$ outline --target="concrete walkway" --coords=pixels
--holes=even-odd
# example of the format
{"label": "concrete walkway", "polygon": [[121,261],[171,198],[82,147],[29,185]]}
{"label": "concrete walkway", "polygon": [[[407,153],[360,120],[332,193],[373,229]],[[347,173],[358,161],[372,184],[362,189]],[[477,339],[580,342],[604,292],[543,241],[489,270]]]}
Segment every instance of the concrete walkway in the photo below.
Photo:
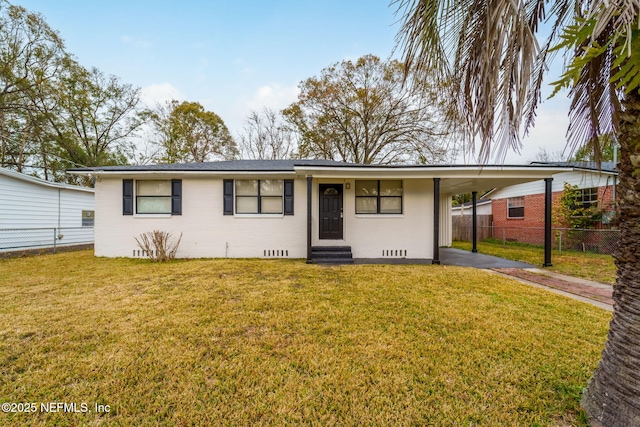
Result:
{"label": "concrete walkway", "polygon": [[529,264],[505,259],[494,256],[478,253],[474,253],[464,250],[452,248],[441,248],[439,249],[441,265],[448,265],[470,267],[483,269],[504,268],[533,268],[534,266]]}
{"label": "concrete walkway", "polygon": [[586,302],[609,311],[613,311],[613,301],[612,297],[613,287],[609,285],[564,275],[537,268],[532,265],[488,255],[452,248],[440,248],[440,260],[443,265],[474,267],[512,278],[524,283],[538,287],[581,301]]}

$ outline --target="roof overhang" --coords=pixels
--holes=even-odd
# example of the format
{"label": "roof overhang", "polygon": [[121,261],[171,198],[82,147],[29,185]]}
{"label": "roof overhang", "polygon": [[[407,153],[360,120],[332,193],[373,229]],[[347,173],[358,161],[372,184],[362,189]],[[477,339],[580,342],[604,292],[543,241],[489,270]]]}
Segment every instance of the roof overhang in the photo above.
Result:
{"label": "roof overhang", "polygon": [[444,194],[460,194],[474,191],[483,192],[494,188],[529,182],[551,177],[556,173],[572,170],[572,168],[552,166],[491,166],[466,165],[462,166],[443,166],[371,167],[296,167],[296,171],[315,178],[352,179],[364,178],[413,179],[427,179],[440,178],[440,191]]}
{"label": "roof overhang", "polygon": [[173,170],[151,171],[129,170],[131,171],[121,171],[81,170],[68,170],[67,173],[93,177],[99,180],[102,177],[133,179],[156,179],[158,180],[176,178],[203,179],[217,178],[232,179],[250,179],[257,176],[275,179],[289,179],[297,177],[296,171],[187,171]]}
{"label": "roof overhang", "polygon": [[490,166],[474,165],[430,166],[426,165],[408,166],[379,166],[357,165],[324,166],[296,165],[293,169],[283,170],[144,170],[133,168],[126,170],[102,170],[98,168],[69,170],[69,173],[94,177],[98,180],[103,177],[138,179],[167,179],[171,177],[202,179],[212,178],[245,179],[252,177],[269,177],[273,179],[301,178],[310,176],[316,179],[426,179],[440,178],[440,190],[442,194],[460,194],[474,191],[483,192],[498,187],[503,187],[548,178],[556,173],[570,171],[571,167],[532,165],[510,165]]}
{"label": "roof overhang", "polygon": [[18,180],[45,187],[68,190],[73,191],[77,191],[93,193],[95,192],[93,188],[79,186],[55,182],[49,181],[4,168],[0,168],[0,175],[1,175]]}

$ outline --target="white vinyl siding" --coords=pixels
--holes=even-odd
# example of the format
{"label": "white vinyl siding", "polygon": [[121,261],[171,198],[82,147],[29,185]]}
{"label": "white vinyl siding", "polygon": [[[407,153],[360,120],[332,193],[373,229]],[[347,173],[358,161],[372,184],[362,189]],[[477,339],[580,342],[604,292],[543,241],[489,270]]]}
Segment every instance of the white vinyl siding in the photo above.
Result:
{"label": "white vinyl siding", "polygon": [[0,252],[33,248],[52,247],[54,236],[62,236],[55,242],[59,246],[89,243],[93,242],[93,227],[83,227],[82,211],[94,211],[94,190],[83,188],[76,189],[71,186],[48,183],[29,177],[23,179],[5,175],[3,170],[0,174],[0,229],[5,229],[0,235]]}
{"label": "white vinyl siding", "polygon": [[58,188],[25,181],[6,176],[0,174],[0,228],[31,228],[54,227],[82,227],[82,210],[94,210],[94,191],[84,189],[80,190],[75,190],[71,188]]}

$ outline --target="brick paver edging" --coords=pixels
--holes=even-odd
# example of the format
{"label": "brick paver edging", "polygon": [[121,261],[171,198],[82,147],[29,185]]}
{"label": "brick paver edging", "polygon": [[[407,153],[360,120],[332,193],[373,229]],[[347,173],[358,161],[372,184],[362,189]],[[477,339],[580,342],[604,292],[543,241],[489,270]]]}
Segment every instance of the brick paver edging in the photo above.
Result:
{"label": "brick paver edging", "polygon": [[511,268],[494,268],[493,270],[500,273],[522,279],[552,288],[598,301],[608,304],[613,305],[613,301],[612,296],[613,288],[609,289],[604,289],[582,284],[572,282],[544,275],[530,272],[521,269]]}

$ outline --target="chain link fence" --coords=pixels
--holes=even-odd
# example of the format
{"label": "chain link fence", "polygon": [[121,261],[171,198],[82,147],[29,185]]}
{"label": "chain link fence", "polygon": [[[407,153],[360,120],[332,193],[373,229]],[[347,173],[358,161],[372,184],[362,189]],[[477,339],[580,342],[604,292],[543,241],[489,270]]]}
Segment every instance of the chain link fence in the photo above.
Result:
{"label": "chain link fence", "polygon": [[0,253],[19,252],[45,249],[54,252],[74,246],[79,246],[90,245],[94,243],[94,227],[56,227],[54,228],[0,228]]}
{"label": "chain link fence", "polygon": [[[611,254],[615,250],[621,232],[616,229],[587,229],[552,228],[552,248],[560,251],[569,250],[607,254]],[[544,227],[520,227],[478,226],[477,231],[478,240],[492,241],[505,244],[510,243],[520,243],[540,246],[544,246]],[[459,235],[464,236],[460,241],[471,241],[471,227],[466,227]]]}

